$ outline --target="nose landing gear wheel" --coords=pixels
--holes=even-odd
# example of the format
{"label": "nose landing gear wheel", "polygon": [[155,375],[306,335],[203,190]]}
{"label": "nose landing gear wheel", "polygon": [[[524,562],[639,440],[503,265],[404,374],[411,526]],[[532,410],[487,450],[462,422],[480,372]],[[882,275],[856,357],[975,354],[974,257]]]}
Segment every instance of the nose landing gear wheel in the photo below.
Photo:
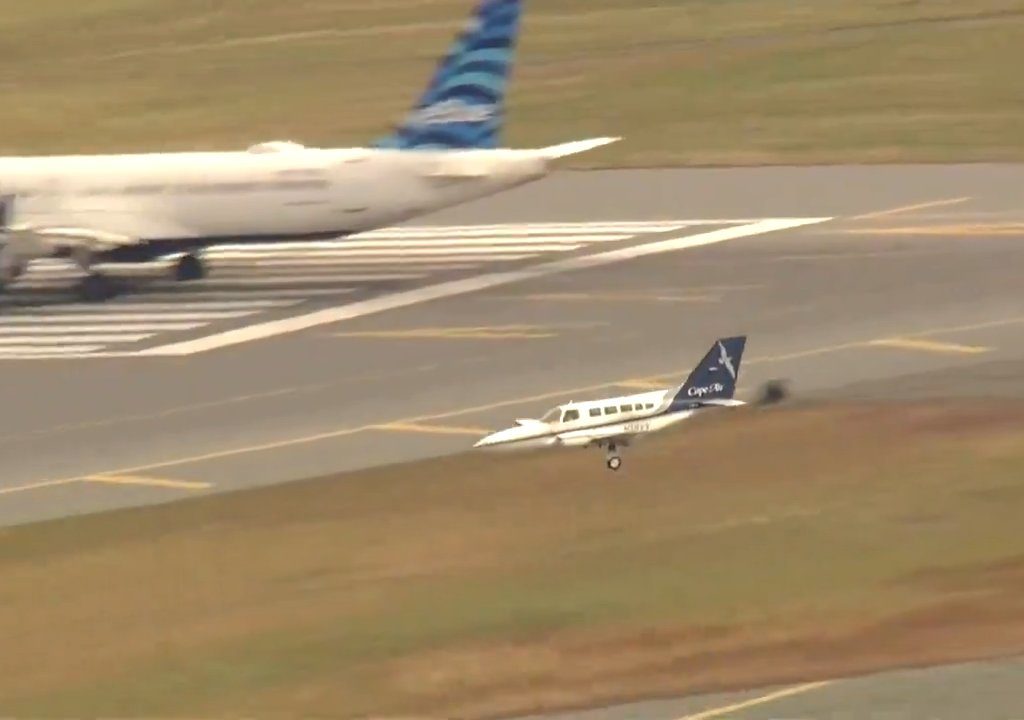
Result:
{"label": "nose landing gear wheel", "polygon": [[622,459],[618,456],[612,456],[607,459],[606,463],[608,468],[613,471],[617,471],[621,467]]}
{"label": "nose landing gear wheel", "polygon": [[175,280],[182,282],[188,282],[202,279],[206,277],[206,269],[204,264],[200,258],[193,254],[189,254],[180,258],[175,267],[174,274]]}

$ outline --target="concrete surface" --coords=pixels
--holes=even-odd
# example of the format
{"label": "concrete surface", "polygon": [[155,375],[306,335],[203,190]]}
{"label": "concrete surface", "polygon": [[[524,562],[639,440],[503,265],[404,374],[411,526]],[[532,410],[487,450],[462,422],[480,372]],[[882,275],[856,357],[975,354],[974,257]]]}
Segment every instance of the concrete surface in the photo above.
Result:
{"label": "concrete surface", "polygon": [[[540,184],[428,218],[432,225],[833,216],[829,223],[570,272],[183,358],[104,358],[1,362],[0,522],[6,525],[276,482],[467,449],[479,433],[563,401],[644,386],[654,374],[684,375],[713,339],[724,334],[750,334],[740,385],[747,398],[766,379],[787,378],[796,393],[811,397],[948,397],[1024,395],[1024,301],[1021,197],[1024,166],[981,166],[637,171],[560,174]],[[1021,713],[1021,661],[896,673],[794,690],[787,688],[659,702],[560,716],[577,720],[690,718],[1010,718]],[[424,277],[406,285],[362,287],[359,297],[379,295],[432,280]],[[309,296],[304,305],[324,308],[351,301],[351,297]],[[614,246],[652,241],[635,235]],[[464,277],[496,266],[485,262]]]}

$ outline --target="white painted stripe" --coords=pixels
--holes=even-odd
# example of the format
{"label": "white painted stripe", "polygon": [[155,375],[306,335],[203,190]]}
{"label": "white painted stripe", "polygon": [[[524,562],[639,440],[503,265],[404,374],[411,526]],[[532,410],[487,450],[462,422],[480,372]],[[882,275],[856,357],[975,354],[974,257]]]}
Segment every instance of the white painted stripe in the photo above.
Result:
{"label": "white painted stripe", "polygon": [[[275,277],[269,277],[265,274],[255,274],[251,277],[235,277],[222,280],[212,277],[205,280],[190,283],[187,288],[182,289],[183,296],[199,289],[206,288],[285,284],[299,284],[305,282],[364,282],[394,280],[405,280],[423,277],[425,273],[375,273],[316,275],[304,274]],[[27,289],[45,289],[52,288],[53,283],[34,282],[20,287]]]}
{"label": "white painted stripe", "polygon": [[167,286],[159,285],[147,286],[144,291],[133,294],[134,297],[163,301],[178,298],[186,300],[198,297],[216,299],[242,299],[255,296],[264,297],[289,298],[299,302],[317,297],[334,296],[356,292],[357,288],[352,287],[291,289],[287,288],[270,288],[227,290],[199,287],[192,285],[183,286],[176,283],[166,290],[156,290]]}
{"label": "white painted stripe", "polygon": [[405,238],[428,237],[439,235],[448,235],[464,237],[476,237],[489,234],[500,234],[524,236],[534,234],[571,234],[664,232],[674,231],[690,225],[712,222],[682,221],[618,222],[597,222],[576,223],[528,223],[434,226],[414,226],[385,228],[354,234],[348,237],[359,238]]}
{"label": "white painted stripe", "polygon": [[84,322],[119,322],[215,320],[220,319],[238,318],[254,314],[248,311],[230,311],[179,313],[175,312],[163,313],[133,313],[127,314],[98,311],[94,314],[51,316],[42,315],[38,316],[20,315],[0,317],[0,327],[17,324],[24,324],[41,323],[50,324]]}
{"label": "white painted stripe", "polygon": [[[314,249],[302,252],[300,257],[333,258],[362,257],[398,257],[449,256],[472,257],[484,255],[550,252],[560,252],[577,249],[583,245],[572,243],[556,243],[552,244],[517,244],[489,245],[481,247],[467,246],[454,246],[448,247],[437,245],[427,247],[407,248],[397,244],[386,247],[371,249],[364,249],[343,247],[327,249]],[[253,251],[233,251],[221,253],[212,256],[214,260],[221,258],[258,258],[295,257],[297,253],[272,248]]]}
{"label": "white painted stripe", "polygon": [[227,252],[250,252],[257,253],[268,249],[283,250],[292,250],[298,253],[304,251],[355,248],[435,247],[440,246],[463,247],[510,244],[553,244],[609,242],[624,240],[635,236],[630,234],[613,233],[561,236],[556,234],[530,235],[489,234],[476,237],[461,238],[447,235],[438,235],[431,238],[417,239],[373,240],[351,239],[340,241],[302,242],[283,241],[272,245],[228,245],[211,247],[204,255],[211,258],[217,257]]}
{"label": "white painted stripe", "polygon": [[[349,287],[292,289],[286,288],[223,290],[186,286],[175,283],[166,290],[159,290],[155,288],[168,287],[159,285],[147,286],[145,290],[133,293],[134,297],[163,301],[178,298],[186,300],[198,297],[216,299],[243,299],[257,295],[263,297],[287,298],[300,302],[318,297],[335,296],[355,292],[356,288]],[[14,301],[9,297],[0,296],[0,308],[5,309],[52,311],[45,303],[68,303],[77,297],[69,291],[57,292],[43,292],[33,291]],[[82,307],[83,311],[94,308],[70,304],[62,304],[58,309],[63,310]]]}
{"label": "white painted stripe", "polygon": [[[392,258],[378,260],[361,258],[344,260],[339,262],[327,261],[321,258],[298,258],[293,259],[267,260],[252,258],[223,258],[210,263],[210,276],[216,276],[223,268],[238,268],[287,270],[313,267],[322,268],[336,265],[341,268],[350,268],[357,265],[361,271],[374,266],[389,270],[395,269],[396,261]],[[475,257],[453,262],[441,261],[433,257],[411,258],[411,262],[405,260],[401,261],[401,266],[414,265],[416,271],[463,270],[477,267],[483,262],[492,259]]]}
{"label": "white painted stripe", "polygon": [[83,325],[52,325],[48,323],[35,327],[6,327],[0,326],[0,336],[13,334],[20,335],[28,334],[37,335],[74,335],[83,333],[148,331],[181,331],[203,327],[209,323],[192,323],[155,322],[151,323],[126,323]]}
{"label": "white painted stripe", "polygon": [[72,304],[55,307],[38,306],[21,308],[25,313],[52,313],[56,311],[64,313],[97,313],[112,310],[119,312],[132,311],[147,311],[168,310],[172,311],[203,310],[213,311],[250,309],[257,310],[291,306],[297,304],[298,300],[239,300],[237,301],[184,302],[129,302],[111,301],[102,305]]}
{"label": "white painted stripe", "polygon": [[800,219],[766,220],[755,223],[642,244],[596,254],[559,260],[519,270],[492,273],[443,283],[320,310],[303,315],[251,325],[197,339],[160,346],[141,351],[136,355],[145,356],[188,355],[295,332],[310,328],[442,298],[455,296],[544,276],[602,266],[651,255],[697,247],[824,222],[831,218],[804,218]]}
{"label": "white painted stripe", "polygon": [[30,347],[48,345],[64,345],[69,339],[75,342],[86,343],[101,343],[134,342],[153,337],[152,333],[146,334],[117,334],[95,335],[77,335],[72,338],[60,337],[25,335],[17,337],[0,337],[0,346],[7,346]]}
{"label": "white painted stripe", "polygon": [[50,348],[42,349],[38,347],[21,345],[22,346],[8,346],[0,347],[0,357],[7,359],[29,359],[71,357],[80,357],[103,349],[103,345],[64,346],[57,348]]}
{"label": "white painted stripe", "polygon": [[[321,263],[317,266],[307,266],[292,268],[272,268],[252,267],[244,264],[214,268],[206,282],[215,282],[222,279],[255,278],[272,278],[293,279],[297,277],[341,278],[352,277],[354,268],[345,266]],[[418,266],[396,267],[396,262],[390,262],[387,267],[357,268],[362,277],[393,277],[396,273],[403,274],[414,271],[419,276],[453,270],[453,268],[438,268]]]}
{"label": "white painted stripe", "polygon": [[211,278],[200,282],[206,287],[253,287],[260,286],[262,291],[262,286],[284,285],[316,284],[346,282],[348,283],[411,280],[425,277],[426,273],[412,273],[375,273],[353,274],[329,274],[325,275],[311,274],[303,274],[279,276],[267,276],[263,274],[257,274],[249,276],[243,274],[222,279]]}
{"label": "white painted stripe", "polygon": [[398,266],[414,266],[419,271],[421,265],[432,265],[454,263],[472,263],[477,266],[482,262],[512,261],[535,257],[534,253],[499,253],[482,255],[478,254],[467,255],[459,253],[448,255],[433,255],[396,258],[392,256],[364,257],[337,255],[294,256],[284,255],[279,257],[265,255],[260,256],[254,255],[215,259],[211,263],[211,273],[215,274],[217,269],[229,263],[252,266],[273,267],[289,262],[300,260],[305,264],[355,266],[360,267],[382,265],[392,269]]}

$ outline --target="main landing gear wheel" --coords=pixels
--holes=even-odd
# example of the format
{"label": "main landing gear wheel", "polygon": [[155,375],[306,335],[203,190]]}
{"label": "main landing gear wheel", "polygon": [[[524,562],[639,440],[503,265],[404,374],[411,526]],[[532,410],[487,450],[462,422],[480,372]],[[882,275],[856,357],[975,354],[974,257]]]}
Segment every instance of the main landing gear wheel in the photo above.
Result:
{"label": "main landing gear wheel", "polygon": [[618,454],[618,449],[616,443],[609,443],[607,450],[607,457],[606,464],[608,468],[613,471],[617,471],[621,466],[622,462],[621,458]]}
{"label": "main landing gear wheel", "polygon": [[78,287],[78,293],[81,298],[88,302],[102,302],[112,298],[116,295],[116,288],[109,278],[101,274],[90,274],[81,281]]}
{"label": "main landing gear wheel", "polygon": [[189,254],[180,258],[175,267],[174,275],[176,280],[180,282],[186,282],[199,280],[205,278],[207,273],[205,265],[200,258],[193,254]]}

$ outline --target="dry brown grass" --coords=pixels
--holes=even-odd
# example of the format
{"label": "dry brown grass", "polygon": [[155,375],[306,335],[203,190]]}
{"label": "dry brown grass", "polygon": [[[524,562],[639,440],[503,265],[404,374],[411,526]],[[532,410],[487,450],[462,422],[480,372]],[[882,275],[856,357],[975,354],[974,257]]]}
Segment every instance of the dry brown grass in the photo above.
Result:
{"label": "dry brown grass", "polygon": [[[829,0],[795,4],[790,0],[547,0],[529,6],[511,98],[508,141],[514,145],[541,145],[595,135],[622,135],[626,141],[574,159],[582,165],[639,165],[986,160],[1024,159],[1024,140],[1019,121],[1024,105],[1012,72],[1024,64],[1024,13],[1018,0]],[[12,154],[246,147],[249,143],[277,138],[327,145],[365,144],[407,111],[473,2],[469,0],[308,0],[284,3],[271,0],[125,0],[6,0],[2,18],[0,152]]]}
{"label": "dry brown grass", "polygon": [[795,408],[730,413],[645,443],[629,455],[623,475],[611,477],[590,451],[517,456],[463,456],[5,531],[0,551],[0,707],[13,714],[34,716],[230,714],[265,717],[353,717],[376,713],[479,716],[852,673],[887,667],[1024,651],[1024,542],[1018,524],[1024,493],[1024,408],[1019,403]]}

